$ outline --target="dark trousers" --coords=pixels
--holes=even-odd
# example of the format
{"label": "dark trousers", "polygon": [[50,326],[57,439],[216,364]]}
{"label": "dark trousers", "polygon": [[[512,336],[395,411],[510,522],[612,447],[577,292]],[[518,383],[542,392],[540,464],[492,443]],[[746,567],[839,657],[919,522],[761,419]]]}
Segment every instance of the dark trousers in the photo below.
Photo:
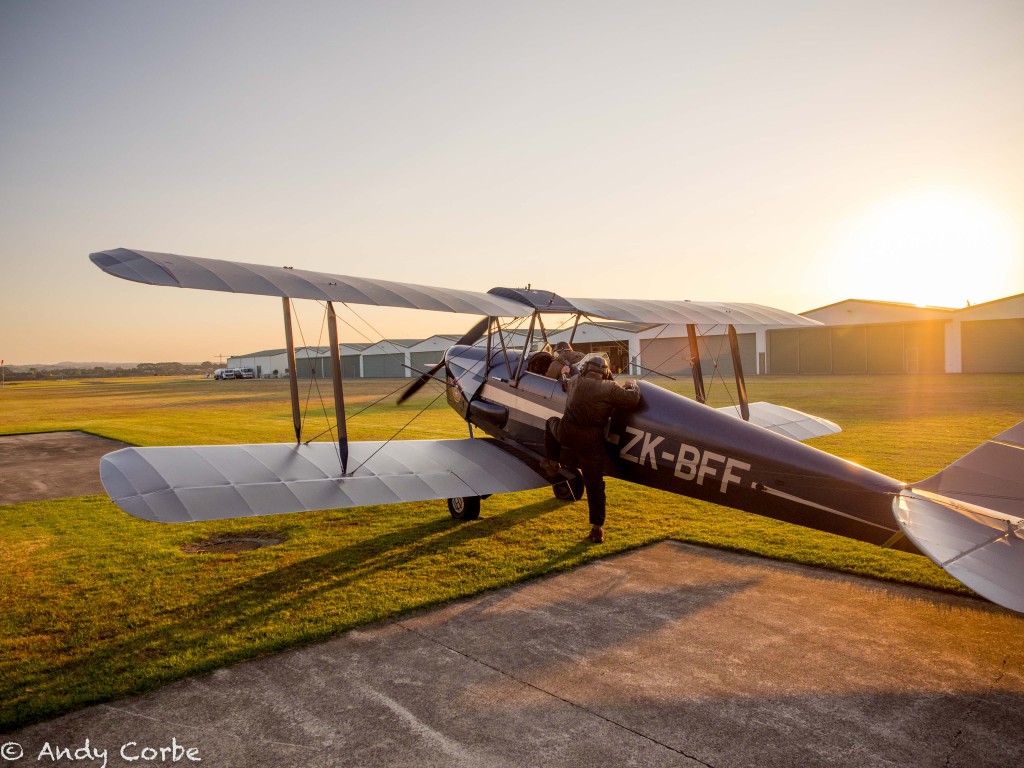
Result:
{"label": "dark trousers", "polygon": [[575,440],[573,431],[561,429],[561,419],[552,416],[547,422],[545,432],[545,450],[547,458],[581,470],[588,504],[590,525],[599,527],[603,526],[606,518],[606,502],[604,472],[604,454],[603,445],[599,442],[595,445],[592,440],[581,441]]}

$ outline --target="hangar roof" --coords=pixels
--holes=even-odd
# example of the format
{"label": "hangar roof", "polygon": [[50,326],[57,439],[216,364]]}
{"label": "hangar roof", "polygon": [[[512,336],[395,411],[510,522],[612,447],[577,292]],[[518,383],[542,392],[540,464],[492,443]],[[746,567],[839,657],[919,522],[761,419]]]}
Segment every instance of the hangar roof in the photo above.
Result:
{"label": "hangar roof", "polygon": [[857,304],[876,305],[880,307],[889,307],[902,308],[908,310],[945,312],[954,312],[958,309],[945,307],[929,306],[923,306],[910,303],[865,299],[850,298],[805,311],[800,314],[805,316],[817,312],[848,304]]}

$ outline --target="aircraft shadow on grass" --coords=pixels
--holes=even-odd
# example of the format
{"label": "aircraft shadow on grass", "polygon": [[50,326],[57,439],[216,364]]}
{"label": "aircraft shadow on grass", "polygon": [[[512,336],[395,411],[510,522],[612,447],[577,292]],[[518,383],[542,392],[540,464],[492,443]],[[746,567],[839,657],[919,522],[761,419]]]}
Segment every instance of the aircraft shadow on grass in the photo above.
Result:
{"label": "aircraft shadow on grass", "polygon": [[[109,454],[101,462],[101,479],[114,503],[132,515],[159,522],[186,522],[447,498],[453,517],[472,520],[486,497],[551,485],[557,495],[582,496],[582,480],[570,459],[562,474],[540,472],[552,420],[565,415],[567,387],[609,370],[607,355],[591,352],[576,380],[563,384],[547,374],[572,369],[553,365],[558,349],[544,322],[573,321],[569,344],[583,318],[684,327],[695,395],[693,400],[643,380],[631,385],[633,408],[614,411],[602,443],[607,474],[631,482],[894,549],[927,555],[950,575],[999,606],[1024,611],[1024,421],[994,437],[931,478],[908,484],[844,460],[801,442],[840,431],[833,422],[777,404],[748,402],[738,327],[748,333],[769,328],[821,325],[814,320],[778,309],[749,303],[572,298],[545,289],[499,287],[483,292],[409,284],[296,269],[118,248],[91,254],[92,263],[111,275],[143,284],[278,297],[282,303],[295,444],[129,448]],[[349,442],[335,303],[398,307],[484,316],[398,397],[399,404],[443,372],[447,402],[466,422],[471,436],[465,439]],[[338,442],[304,442],[292,324],[295,298],[324,304]],[[708,336],[728,340],[738,405],[720,409],[709,407],[700,358]],[[638,355],[628,354],[628,368],[644,373]]]}

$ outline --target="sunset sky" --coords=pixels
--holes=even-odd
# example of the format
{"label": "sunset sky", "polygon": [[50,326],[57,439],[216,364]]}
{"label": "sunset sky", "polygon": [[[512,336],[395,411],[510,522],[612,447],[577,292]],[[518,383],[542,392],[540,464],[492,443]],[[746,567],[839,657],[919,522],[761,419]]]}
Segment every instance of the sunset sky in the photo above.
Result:
{"label": "sunset sky", "polygon": [[[143,286],[109,277],[90,264],[90,251],[127,247],[479,290],[529,284],[572,296],[753,301],[799,312],[851,297],[956,306],[1024,293],[1024,1],[906,0],[731,2],[359,2],[4,0],[0,4],[0,356],[8,365],[73,361],[199,361],[283,345],[280,303],[274,299]],[[478,318],[356,308],[372,327],[362,335],[344,325],[342,340],[362,341],[376,333],[405,338],[465,330]],[[316,335],[319,308],[312,306],[309,321]]]}

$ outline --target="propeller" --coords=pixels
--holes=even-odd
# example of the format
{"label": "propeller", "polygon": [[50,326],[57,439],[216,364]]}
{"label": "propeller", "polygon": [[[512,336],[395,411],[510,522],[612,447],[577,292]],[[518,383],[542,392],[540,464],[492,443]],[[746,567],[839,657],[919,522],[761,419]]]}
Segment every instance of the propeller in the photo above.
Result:
{"label": "propeller", "polygon": [[[444,365],[444,361],[442,360],[409,385],[398,398],[397,403],[401,404],[422,388]],[[481,339],[490,326],[490,317],[484,317],[456,342],[456,345],[462,345],[471,346]]]}

